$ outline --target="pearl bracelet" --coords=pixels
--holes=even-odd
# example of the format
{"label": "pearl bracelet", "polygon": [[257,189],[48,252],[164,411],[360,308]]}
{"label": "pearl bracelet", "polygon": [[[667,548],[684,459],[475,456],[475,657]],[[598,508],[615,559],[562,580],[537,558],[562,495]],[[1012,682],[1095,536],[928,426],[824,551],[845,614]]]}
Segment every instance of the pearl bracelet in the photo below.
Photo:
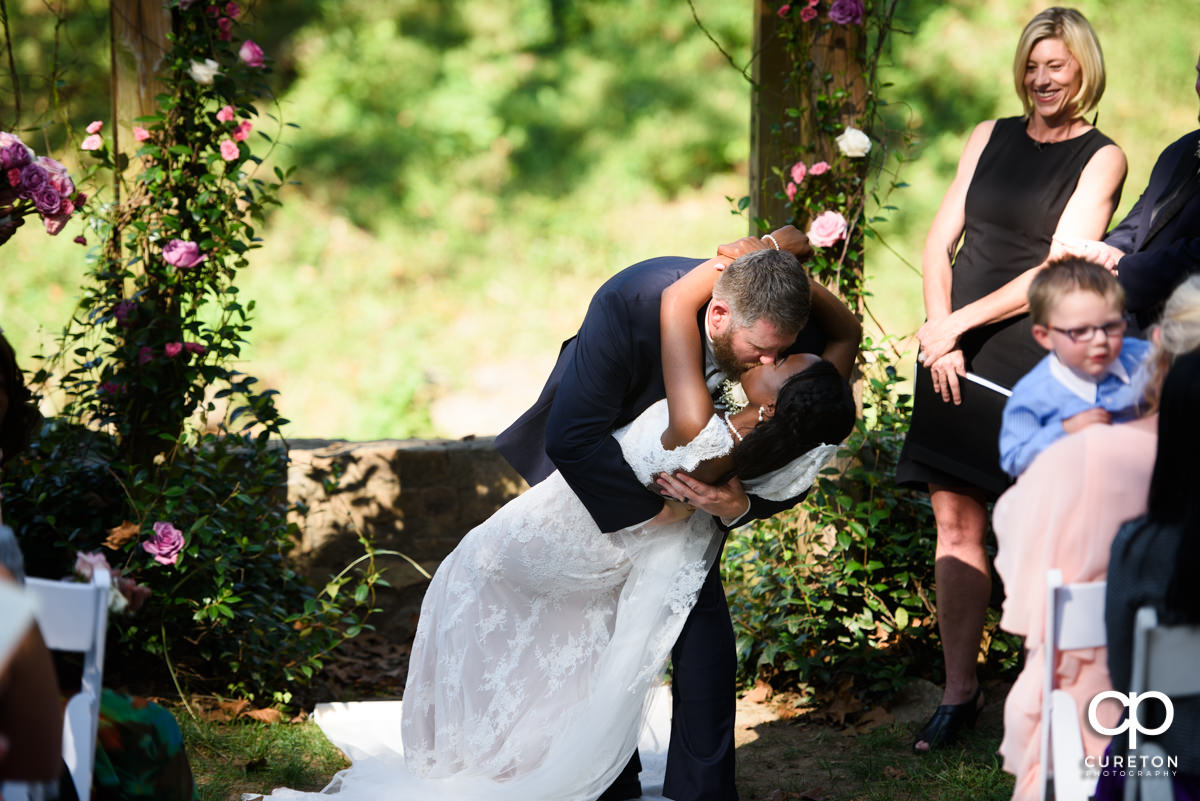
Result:
{"label": "pearl bracelet", "polygon": [[780,246],[774,236],[770,234],[766,234],[761,238],[765,241],[769,241],[775,250],[780,250]]}

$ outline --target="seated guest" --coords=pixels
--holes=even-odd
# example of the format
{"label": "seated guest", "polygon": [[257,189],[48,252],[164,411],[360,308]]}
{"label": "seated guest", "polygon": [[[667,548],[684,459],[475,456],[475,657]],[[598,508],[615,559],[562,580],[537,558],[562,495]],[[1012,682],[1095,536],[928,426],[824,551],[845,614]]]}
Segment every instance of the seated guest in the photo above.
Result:
{"label": "seated guest", "polygon": [[[999,749],[1005,770],[1016,775],[1014,801],[1039,799],[1038,781],[1045,610],[1044,579],[1049,568],[1060,569],[1067,583],[1098,581],[1106,579],[1110,545],[1121,523],[1144,513],[1157,444],[1156,399],[1163,375],[1176,357],[1200,347],[1200,276],[1181,285],[1167,304],[1151,360],[1154,369],[1146,385],[1148,415],[1121,426],[1093,426],[1059,440],[1042,452],[995,506],[992,519],[998,545],[995,566],[1006,588],[1000,627],[1025,638],[1025,663],[1005,702],[1003,739]],[[1062,651],[1055,669],[1058,686],[1076,699],[1085,754],[1099,758],[1108,740],[1095,732],[1086,720],[1089,702],[1097,693],[1111,688],[1104,648]],[[1099,707],[1100,722],[1112,728],[1120,712],[1106,704]]]}
{"label": "seated guest", "polygon": [[[1124,220],[1105,236],[1103,242],[1063,239],[1057,242],[1057,252],[1067,252],[1100,261],[1112,269],[1125,289],[1127,306],[1136,315],[1139,325],[1146,326],[1156,318],[1162,305],[1173,289],[1189,275],[1200,271],[1200,128],[1178,139],[1162,152],[1154,165],[1147,187]],[[1200,80],[1196,80],[1196,91],[1200,96]]]}
{"label": "seated guest", "polygon": [[[1192,353],[1177,360],[1164,381],[1158,424],[1158,450],[1151,479],[1147,513],[1123,525],[1112,545],[1107,587],[1106,614],[1109,671],[1114,689],[1128,693],[1131,683],[1134,619],[1140,607],[1154,606],[1161,624],[1200,624],[1200,597],[1192,585],[1200,569],[1200,496],[1195,491],[1193,476],[1196,446],[1200,443],[1200,423],[1195,412],[1200,406],[1200,353]],[[1153,741],[1169,755],[1178,758],[1177,773],[1173,777],[1177,798],[1200,799],[1200,698],[1173,698],[1174,718],[1169,728],[1161,734],[1139,736],[1139,743]],[[1101,770],[1096,797],[1098,801],[1122,799],[1125,777],[1121,770]],[[1139,707],[1139,722],[1152,730],[1162,724],[1161,709],[1151,702]],[[1126,755],[1128,744],[1125,732],[1115,736],[1109,749],[1112,755]]]}
{"label": "seated guest", "polygon": [[1028,293],[1033,338],[1050,353],[1016,384],[1004,408],[999,443],[1002,468],[1013,477],[1019,476],[1040,452],[1065,435],[1092,425],[1136,419],[1142,387],[1135,377],[1151,346],[1145,340],[1122,337],[1127,327],[1124,317],[1124,294],[1115,277],[1102,266],[1073,256],[1055,261],[1033,279]]}

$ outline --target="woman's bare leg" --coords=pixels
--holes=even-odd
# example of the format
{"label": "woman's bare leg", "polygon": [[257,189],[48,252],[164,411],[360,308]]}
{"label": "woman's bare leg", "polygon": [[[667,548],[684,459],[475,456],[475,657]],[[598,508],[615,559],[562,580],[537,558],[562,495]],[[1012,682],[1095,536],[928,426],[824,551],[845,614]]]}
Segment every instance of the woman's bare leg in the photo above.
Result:
{"label": "woman's bare leg", "polygon": [[983,495],[977,491],[954,489],[939,485],[930,485],[931,502],[937,526],[935,569],[938,620],[945,664],[946,682],[941,704],[961,704],[971,699],[978,687],[976,665],[991,588],[990,573],[985,547],[987,513]]}

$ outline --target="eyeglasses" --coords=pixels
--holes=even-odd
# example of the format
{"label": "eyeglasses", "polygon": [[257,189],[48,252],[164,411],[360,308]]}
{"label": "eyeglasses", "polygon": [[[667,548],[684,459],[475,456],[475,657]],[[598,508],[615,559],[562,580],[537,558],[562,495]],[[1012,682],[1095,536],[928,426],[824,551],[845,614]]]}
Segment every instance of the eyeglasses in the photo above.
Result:
{"label": "eyeglasses", "polygon": [[1124,319],[1111,321],[1102,325],[1089,325],[1066,329],[1053,326],[1047,326],[1051,329],[1065,335],[1074,343],[1088,342],[1094,339],[1097,332],[1102,332],[1105,337],[1115,337],[1123,335],[1127,328],[1127,323]]}

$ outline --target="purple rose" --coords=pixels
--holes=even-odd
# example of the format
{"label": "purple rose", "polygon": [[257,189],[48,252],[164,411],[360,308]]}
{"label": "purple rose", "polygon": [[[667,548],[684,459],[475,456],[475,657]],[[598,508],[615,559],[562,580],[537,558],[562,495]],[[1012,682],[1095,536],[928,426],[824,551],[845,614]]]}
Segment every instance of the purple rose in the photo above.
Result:
{"label": "purple rose", "polygon": [[48,182],[41,187],[34,191],[33,196],[34,205],[39,213],[44,216],[51,216],[56,214],[60,211],[62,203],[62,197]]}
{"label": "purple rose", "polygon": [[174,565],[185,544],[184,537],[180,531],[168,522],[159,521],[153,524],[154,536],[141,543],[143,550],[154,556],[155,560],[164,565]]}
{"label": "purple rose", "polygon": [[829,12],[829,16],[832,21],[840,25],[857,24],[862,24],[865,10],[862,0],[834,0]]}
{"label": "purple rose", "polygon": [[163,249],[163,258],[168,264],[181,268],[190,268],[194,267],[204,260],[205,256],[201,255],[198,245],[193,242],[177,239],[171,239]]}
{"label": "purple rose", "polygon": [[130,318],[136,308],[136,302],[131,299],[126,298],[114,305],[113,312],[114,318],[124,327],[128,327]]}
{"label": "purple rose", "polygon": [[20,183],[23,196],[32,199],[35,192],[43,186],[47,184],[48,176],[44,169],[40,166],[35,164],[28,164],[20,169]]}
{"label": "purple rose", "polygon": [[30,163],[31,159],[29,149],[22,143],[16,141],[0,149],[0,166],[6,169],[21,167]]}

